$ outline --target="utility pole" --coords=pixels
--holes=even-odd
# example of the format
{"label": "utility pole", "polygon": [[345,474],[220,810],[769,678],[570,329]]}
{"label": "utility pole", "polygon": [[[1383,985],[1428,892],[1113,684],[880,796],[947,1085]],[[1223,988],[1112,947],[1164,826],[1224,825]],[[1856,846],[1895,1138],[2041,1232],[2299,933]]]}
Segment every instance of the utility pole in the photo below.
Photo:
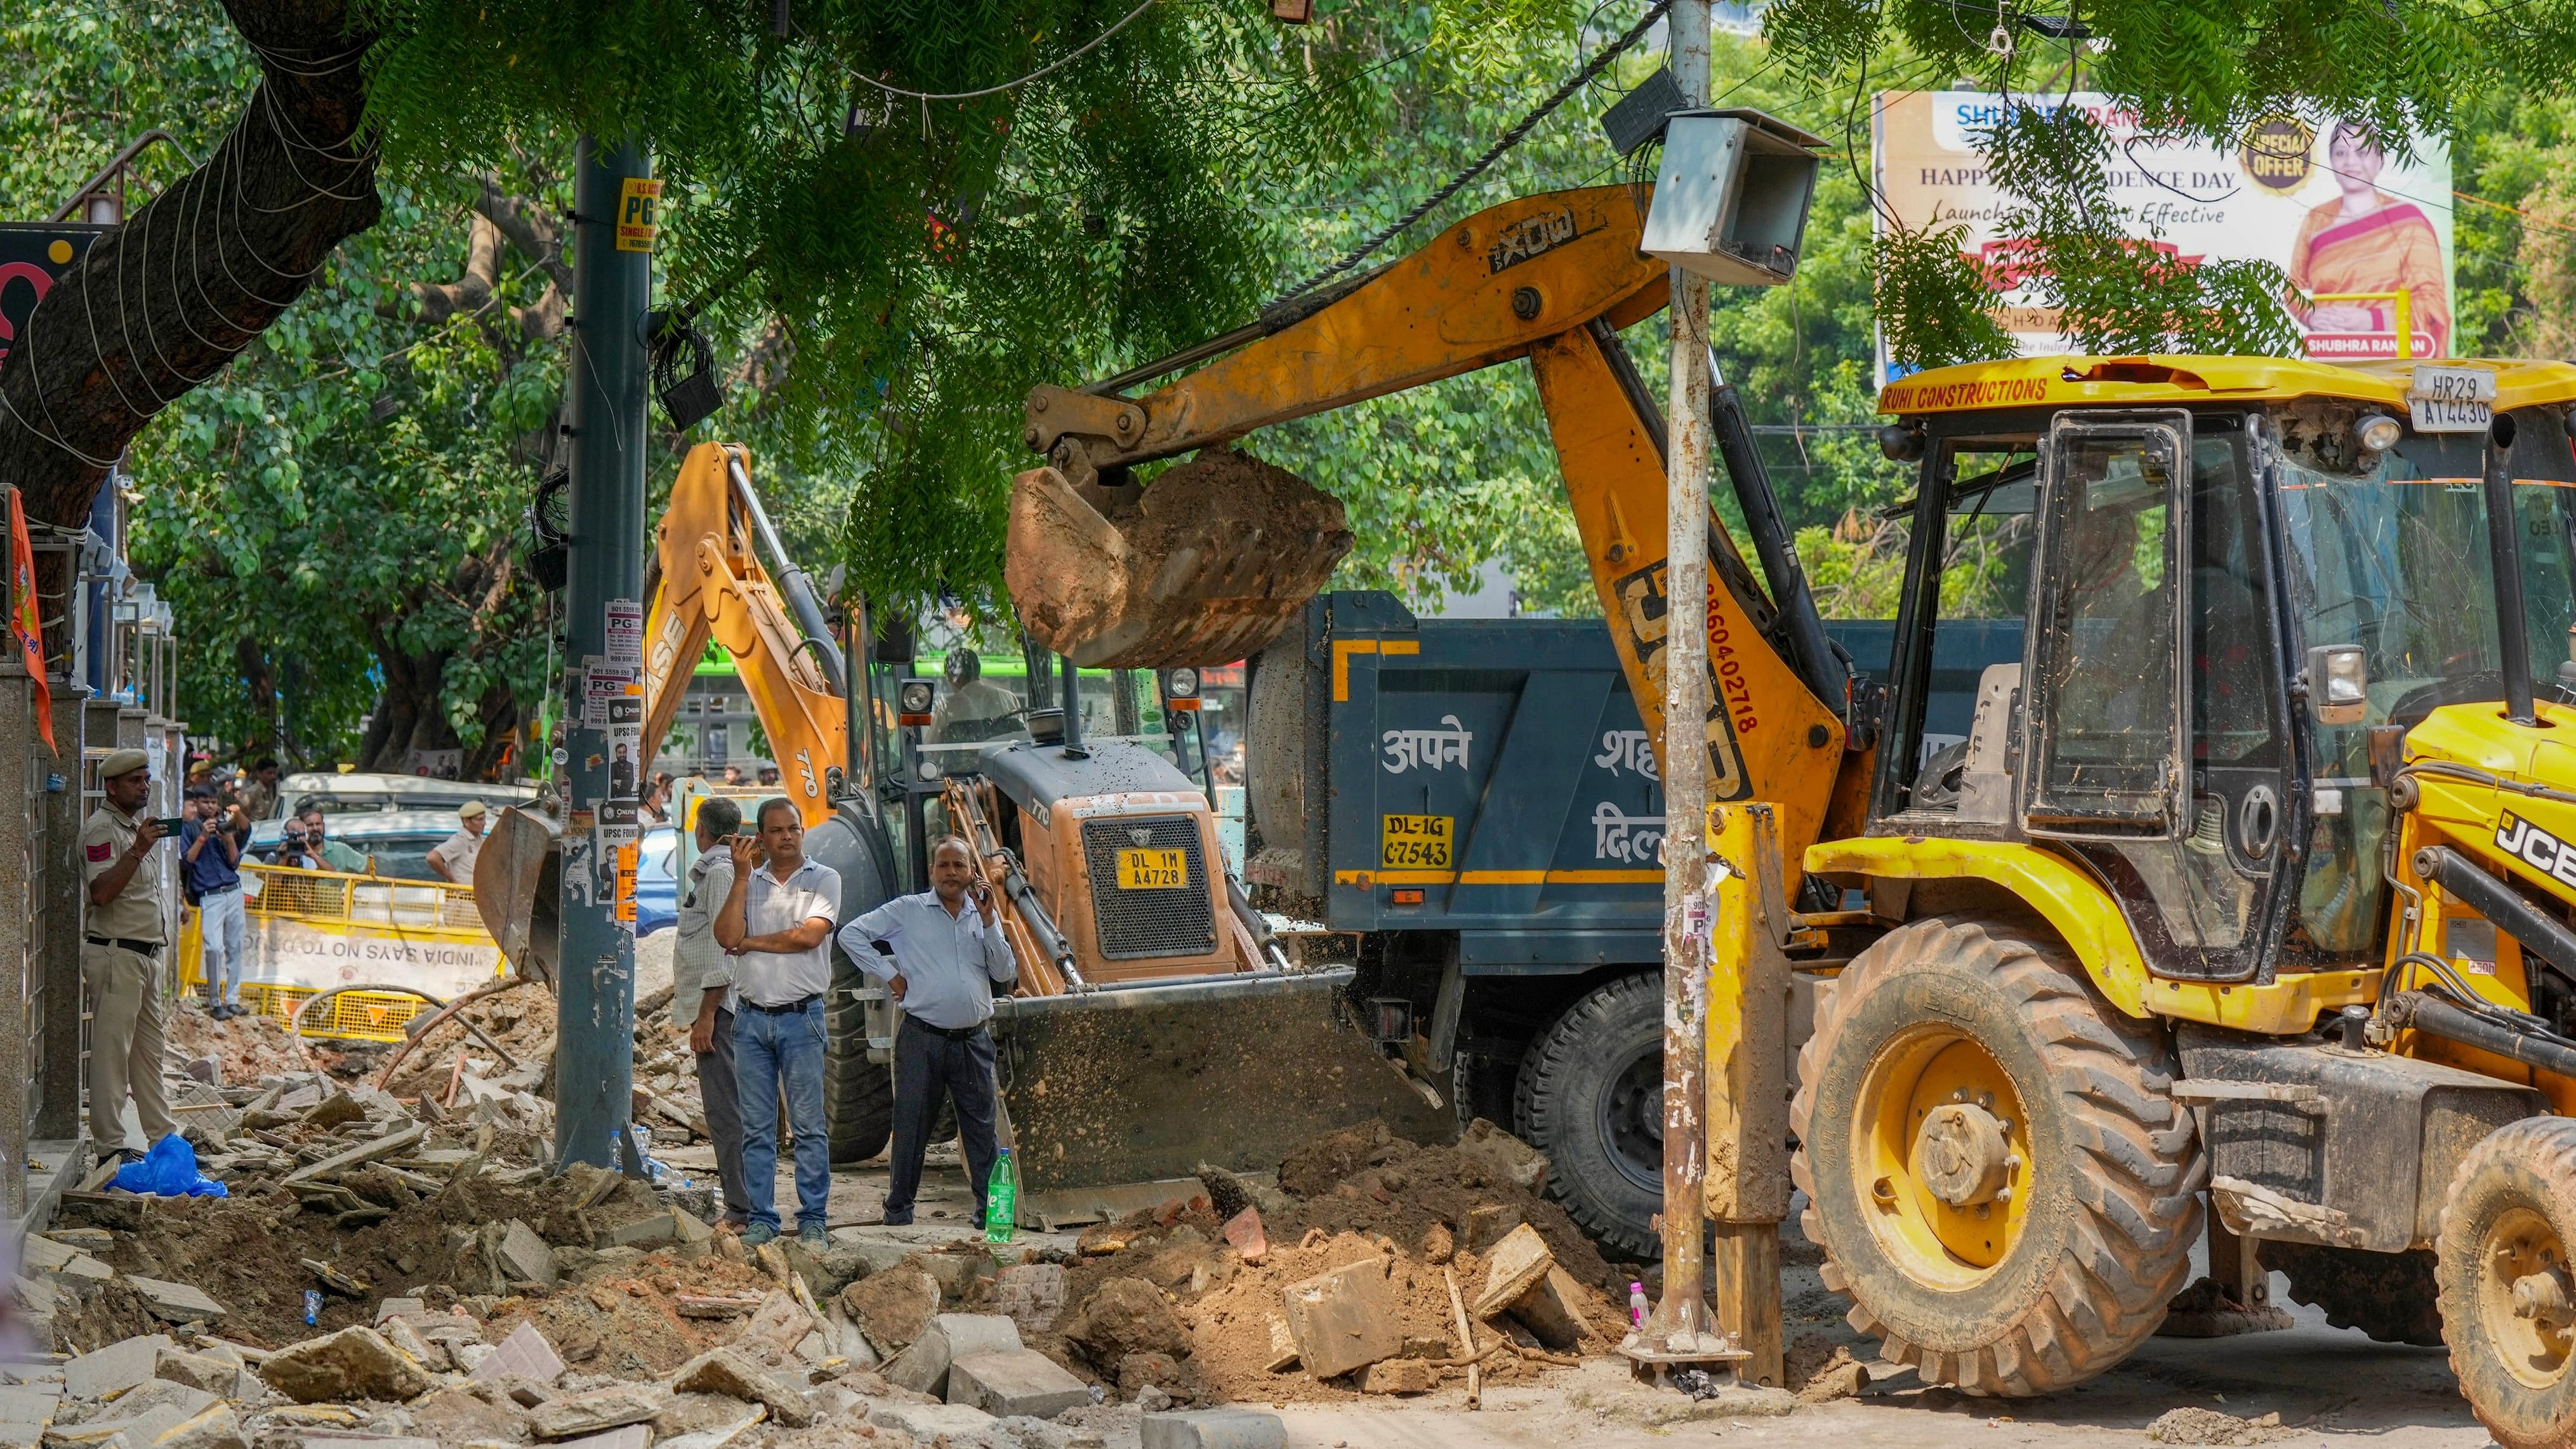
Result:
{"label": "utility pole", "polygon": [[[1622,1350],[1643,1368],[1740,1360],[1720,1335],[1703,1291],[1707,1089],[1708,943],[1714,901],[1705,820],[1709,797],[1708,528],[1712,436],[1707,328],[1709,282],[1677,266],[1670,269],[1670,371],[1663,717],[1666,832],[1662,1294],[1651,1315]],[[1676,0],[1667,16],[1669,65],[1686,107],[1705,107],[1710,91],[1710,0]]]}
{"label": "utility pole", "polygon": [[[647,362],[643,337],[658,194],[644,147],[583,136],[576,149],[574,353],[570,369],[569,612],[562,770],[566,796],[561,875],[555,1171],[579,1162],[641,1171],[630,1137],[634,1017],[632,863],[637,840],[636,782],[648,771],[640,739]],[[628,761],[612,792],[612,758],[622,744]]]}

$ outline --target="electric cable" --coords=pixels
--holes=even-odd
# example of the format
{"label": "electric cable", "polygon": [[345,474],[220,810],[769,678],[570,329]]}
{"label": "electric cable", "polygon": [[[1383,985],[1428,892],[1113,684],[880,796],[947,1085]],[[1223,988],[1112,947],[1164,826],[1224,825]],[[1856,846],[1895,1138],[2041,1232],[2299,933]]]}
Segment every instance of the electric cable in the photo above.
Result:
{"label": "electric cable", "polygon": [[[887,94],[923,102],[973,100],[1012,91],[1041,79],[1076,62],[1122,31],[1152,8],[1159,0],[1144,0],[1141,4],[1083,46],[1051,63],[1014,80],[976,90],[948,93],[930,93],[898,87],[861,74],[827,50],[822,53],[852,79]],[[810,40],[815,39],[798,24],[796,31]]]}

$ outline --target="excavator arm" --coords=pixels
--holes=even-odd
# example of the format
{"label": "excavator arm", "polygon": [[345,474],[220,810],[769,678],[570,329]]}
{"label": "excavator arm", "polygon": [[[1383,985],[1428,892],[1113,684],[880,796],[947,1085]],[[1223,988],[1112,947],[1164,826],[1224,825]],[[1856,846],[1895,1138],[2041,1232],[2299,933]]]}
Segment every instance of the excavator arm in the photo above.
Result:
{"label": "excavator arm", "polygon": [[[1104,571],[1126,571],[1125,612],[1098,634],[1166,640],[1188,632],[1170,620],[1131,617],[1203,608],[1206,635],[1232,643],[1234,615],[1169,587],[1189,559],[1224,547],[1221,539],[1151,552],[1108,520],[1155,513],[1154,485],[1135,498],[1134,465],[1229,443],[1259,428],[1525,357],[1531,363],[1605,618],[1645,724],[1661,753],[1666,590],[1664,421],[1616,336],[1669,301],[1666,267],[1641,255],[1641,200],[1630,187],[1612,186],[1531,196],[1489,208],[1283,326],[1139,399],[1042,386],[1027,399],[1025,440],[1052,462],[1017,479],[1011,517],[1009,582],[1032,631],[1053,649],[1080,657],[1088,639],[1049,621],[1100,616],[1052,606],[1071,589],[1098,590]],[[1778,802],[1790,861],[1819,833],[1845,758],[1851,675],[1827,643],[1734,397],[1723,388],[1714,407],[1721,447],[1771,587],[1767,598],[1725,528],[1712,519],[1708,609],[1713,707],[1703,726],[1714,799]],[[1224,662],[1179,656],[1150,662]]]}
{"label": "excavator arm", "polygon": [[[730,653],[781,769],[782,790],[799,808],[809,829],[832,814],[833,771],[847,768],[848,742],[842,656],[809,581],[791,562],[750,484],[747,453],[738,444],[703,443],[685,458],[660,527],[648,592],[644,674],[645,740],[665,739],[710,639]],[[779,570],[775,579],[761,559],[764,552]]]}

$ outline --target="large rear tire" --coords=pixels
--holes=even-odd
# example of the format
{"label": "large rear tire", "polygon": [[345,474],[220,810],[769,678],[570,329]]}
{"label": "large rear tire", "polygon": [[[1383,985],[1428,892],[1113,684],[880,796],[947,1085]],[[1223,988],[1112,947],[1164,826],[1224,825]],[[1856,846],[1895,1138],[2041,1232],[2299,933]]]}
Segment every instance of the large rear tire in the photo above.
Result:
{"label": "large rear tire", "polygon": [[2188,1277],[2189,1249],[2198,1234],[2203,1166],[2190,1115],[2167,1095],[2174,1071],[2158,1032],[2121,1016],[2096,994],[2061,944],[2035,928],[1946,915],[1893,930],[1854,960],[1818,1005],[1816,1032],[1802,1049],[1790,1123],[1801,1144],[1792,1161],[1794,1182],[1810,1199],[1801,1226],[1824,1253],[1823,1283],[1853,1301],[1847,1320],[1924,1378],[1975,1394],[2025,1396],[2061,1389],[2107,1370],[2152,1333]]}
{"label": "large rear tire", "polygon": [[2427,1347],[2444,1343],[2434,1254],[2427,1250],[2388,1254],[2266,1240],[2257,1249],[2262,1265],[2286,1275],[2291,1301],[2320,1310],[2333,1327],[2360,1331],[2375,1341]]}
{"label": "large rear tire", "polygon": [[893,1091],[889,1065],[869,1061],[865,1007],[849,997],[848,989],[866,984],[865,977],[839,959],[836,951],[833,989],[827,1007],[827,1051],[825,1069],[825,1101],[832,1161],[836,1164],[862,1163],[883,1153],[890,1138],[893,1112]]}
{"label": "large rear tire", "polygon": [[2536,1117],[2509,1124],[2488,1135],[2462,1160],[2448,1192],[2437,1243],[2439,1308],[2452,1368],[2476,1416],[2503,1449],[2565,1449],[2576,1444],[2576,1308],[2569,1278],[2568,1249],[2576,1243],[2576,1118]]}
{"label": "large rear tire", "polygon": [[1662,978],[1642,973],[1612,980],[1575,1001],[1526,1051],[1516,1080],[1514,1112],[1518,1134],[1551,1159],[1548,1190],[1579,1225],[1618,1256],[1641,1262],[1660,1258],[1660,1239],[1652,1226],[1662,1201]]}

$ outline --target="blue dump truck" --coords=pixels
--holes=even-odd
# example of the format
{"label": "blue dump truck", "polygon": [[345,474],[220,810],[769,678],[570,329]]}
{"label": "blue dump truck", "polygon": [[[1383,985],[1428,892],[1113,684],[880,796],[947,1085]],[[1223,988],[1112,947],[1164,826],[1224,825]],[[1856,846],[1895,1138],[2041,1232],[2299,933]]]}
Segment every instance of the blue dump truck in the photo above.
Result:
{"label": "blue dump truck", "polygon": [[[1652,1222],[1661,1198],[1661,950],[1663,797],[1655,755],[1602,624],[1587,620],[1421,620],[1385,592],[1342,592],[1315,597],[1300,624],[1256,659],[1248,689],[1246,871],[1257,905],[1291,919],[1304,957],[1357,966],[1349,998],[1371,1017],[1371,1034],[1403,1046],[1416,1075],[1451,1082],[1458,1112],[1503,1123],[1552,1157],[1551,1187],[1578,1222],[1610,1246],[1642,1259],[1658,1250]],[[1977,679],[1984,664],[2020,658],[2020,620],[1956,623],[1937,640],[1926,749],[1965,738]],[[1883,675],[1892,622],[1828,622],[1828,631],[1865,670]],[[1809,1012],[1791,1002],[1791,1033],[1803,1037]]]}

